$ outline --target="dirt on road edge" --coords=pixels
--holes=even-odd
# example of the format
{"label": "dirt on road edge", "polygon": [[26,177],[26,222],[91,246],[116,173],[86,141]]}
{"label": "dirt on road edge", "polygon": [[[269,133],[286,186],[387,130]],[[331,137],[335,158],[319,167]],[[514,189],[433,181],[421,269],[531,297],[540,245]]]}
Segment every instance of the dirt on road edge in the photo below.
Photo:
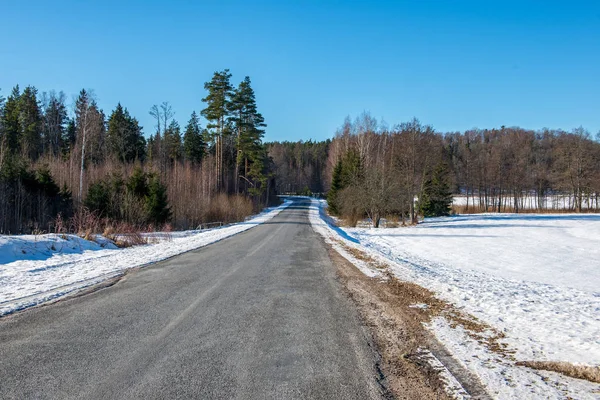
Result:
{"label": "dirt on road edge", "polygon": [[[328,246],[330,257],[337,270],[337,276],[346,292],[356,305],[364,324],[369,328],[381,357],[380,368],[385,377],[385,386],[398,399],[450,399],[445,382],[439,370],[426,361],[423,351],[430,351],[436,356],[445,351],[441,345],[423,325],[434,315],[438,314],[446,307],[445,303],[437,299],[427,290],[415,284],[400,281],[390,276],[384,281],[380,278],[369,278],[330,246]],[[468,375],[458,376],[453,370],[452,372],[472,399],[484,399],[489,397],[478,382]],[[427,308],[415,307],[415,304],[427,304]],[[449,369],[444,359],[444,365]]]}

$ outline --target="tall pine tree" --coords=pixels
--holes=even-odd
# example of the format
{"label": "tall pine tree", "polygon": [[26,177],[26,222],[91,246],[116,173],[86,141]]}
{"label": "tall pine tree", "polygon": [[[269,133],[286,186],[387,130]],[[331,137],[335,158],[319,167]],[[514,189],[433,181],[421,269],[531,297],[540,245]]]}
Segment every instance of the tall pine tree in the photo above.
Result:
{"label": "tall pine tree", "polygon": [[228,69],[215,72],[211,81],[205,83],[204,87],[209,93],[202,101],[206,103],[206,108],[201,111],[201,115],[208,121],[207,128],[209,130],[211,139],[214,144],[217,188],[221,188],[223,185],[224,174],[223,170],[224,166],[224,143],[226,138],[229,134],[228,125],[230,113],[230,105],[233,88],[230,82],[231,75]]}
{"label": "tall pine tree", "polygon": [[[264,170],[264,150],[262,144],[262,139],[266,125],[263,117],[257,110],[254,91],[251,86],[250,78],[247,75],[235,91],[233,95],[231,103],[232,119],[236,135],[235,189],[236,193],[239,192],[240,167],[244,168],[242,177],[245,181],[246,191],[248,183],[255,187],[258,179],[262,180],[262,176],[258,171]],[[250,170],[255,182],[250,181]],[[259,165],[253,167],[251,163],[259,163]]]}

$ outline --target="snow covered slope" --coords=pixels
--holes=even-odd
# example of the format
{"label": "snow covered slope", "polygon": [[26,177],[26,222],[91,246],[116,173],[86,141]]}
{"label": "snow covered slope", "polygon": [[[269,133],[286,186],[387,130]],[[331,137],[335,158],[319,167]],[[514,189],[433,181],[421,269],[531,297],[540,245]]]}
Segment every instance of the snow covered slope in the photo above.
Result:
{"label": "snow covered slope", "polygon": [[74,235],[62,235],[50,234],[46,235],[0,236],[0,316],[50,300],[121,274],[126,269],[153,263],[207,245],[249,229],[270,219],[291,203],[286,201],[282,206],[268,210],[244,222],[212,230],[178,232],[170,234],[171,240],[153,244],[120,249],[99,236],[93,241],[84,240]]}
{"label": "snow covered slope", "polygon": [[[561,361],[590,365],[600,365],[600,215],[542,215],[488,214],[429,219],[415,227],[380,229],[350,228],[334,228],[327,225],[318,211],[319,203],[315,201],[311,219],[317,231],[327,231],[350,246],[358,247],[370,254],[388,260],[392,272],[400,279],[416,283],[433,291],[440,297],[505,334],[507,343],[517,361]],[[554,375],[546,381],[550,373],[540,372],[516,366],[514,362],[502,361],[468,338],[460,329],[452,329],[446,321],[436,320],[430,327],[464,364],[478,375],[499,398],[563,398],[568,395],[574,398],[600,398],[600,385]]]}

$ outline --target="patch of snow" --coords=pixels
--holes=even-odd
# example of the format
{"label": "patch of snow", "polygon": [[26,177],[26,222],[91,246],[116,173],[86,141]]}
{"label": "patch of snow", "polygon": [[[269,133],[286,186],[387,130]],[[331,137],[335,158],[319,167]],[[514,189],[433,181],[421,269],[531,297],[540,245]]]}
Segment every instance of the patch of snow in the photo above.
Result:
{"label": "patch of snow", "polygon": [[355,257],[347,250],[348,247],[360,250],[360,246],[357,240],[346,234],[341,228],[337,227],[333,221],[325,213],[318,200],[313,199],[309,208],[309,219],[312,226],[315,231],[324,237],[325,241],[329,244],[341,255],[353,264],[366,275],[370,277],[378,277],[383,276],[381,272],[370,267],[366,262]]}
{"label": "patch of snow", "polygon": [[100,236],[96,236],[93,241],[88,241],[73,235],[58,235],[54,234],[13,236],[0,235],[0,316],[42,303],[95,284],[112,277],[122,274],[125,270],[161,261],[179,254],[199,248],[247,230],[271,219],[292,202],[286,201],[282,206],[268,209],[244,222],[210,230],[175,232],[163,236],[170,238],[157,243],[121,249]]}
{"label": "patch of snow", "polygon": [[420,348],[418,351],[418,356],[430,365],[434,370],[438,372],[441,379],[443,381],[445,390],[449,397],[458,400],[466,400],[472,398],[465,390],[460,383],[450,372],[429,350]]}

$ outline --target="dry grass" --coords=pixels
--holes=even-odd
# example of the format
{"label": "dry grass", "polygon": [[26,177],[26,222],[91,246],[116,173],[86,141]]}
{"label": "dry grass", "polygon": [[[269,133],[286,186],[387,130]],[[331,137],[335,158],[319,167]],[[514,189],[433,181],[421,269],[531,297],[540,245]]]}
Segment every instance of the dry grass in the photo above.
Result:
{"label": "dry grass", "polygon": [[543,370],[555,372],[574,378],[581,379],[596,383],[600,383],[600,366],[593,367],[593,366],[576,365],[571,363],[565,362],[543,361],[522,361],[515,364],[539,370]]}
{"label": "dry grass", "polygon": [[505,335],[501,332],[477,319],[476,317],[465,313],[449,303],[438,299],[434,293],[422,287],[415,284],[398,280],[389,270],[389,265],[384,262],[375,259],[361,250],[349,246],[338,240],[339,245],[347,252],[355,258],[366,263],[369,267],[385,272],[388,284],[394,289],[396,293],[413,300],[413,304],[426,304],[428,308],[426,313],[422,314],[428,316],[428,319],[422,322],[429,322],[433,317],[442,316],[447,319],[451,327],[455,328],[459,326],[463,328],[468,336],[477,341],[484,346],[490,351],[503,356],[511,360],[515,352],[506,345],[503,341]]}
{"label": "dry grass", "polygon": [[[487,210],[485,208],[478,205],[469,205],[468,209],[465,205],[453,205],[451,212],[453,214],[469,214],[492,213],[497,212],[497,207],[488,207]],[[568,209],[554,209],[550,208],[542,209],[533,209],[519,208],[518,213],[521,214],[563,214],[574,213],[576,210]],[[501,207],[501,213],[515,213],[517,212],[515,208],[511,206]],[[591,209],[584,209],[579,213],[597,213],[599,210]]]}

